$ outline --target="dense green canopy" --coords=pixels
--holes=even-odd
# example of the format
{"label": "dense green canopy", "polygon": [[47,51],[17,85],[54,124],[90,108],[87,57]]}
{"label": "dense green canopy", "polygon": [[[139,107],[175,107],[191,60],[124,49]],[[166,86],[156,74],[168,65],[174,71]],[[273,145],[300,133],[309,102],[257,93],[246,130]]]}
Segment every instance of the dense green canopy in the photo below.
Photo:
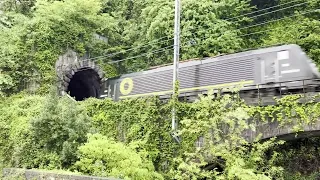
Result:
{"label": "dense green canopy", "polygon": [[[0,170],[3,166],[12,167],[58,169],[77,171],[84,174],[137,179],[197,179],[201,178],[224,179],[295,179],[301,179],[301,174],[315,177],[319,162],[319,139],[305,140],[301,142],[287,143],[283,146],[280,142],[269,141],[256,143],[249,145],[240,135],[243,130],[255,127],[246,121],[249,117],[261,116],[277,117],[281,124],[286,124],[288,119],[300,118],[299,124],[315,122],[320,116],[319,111],[320,103],[299,104],[295,96],[282,99],[277,106],[258,107],[246,106],[238,97],[225,96],[212,100],[212,97],[203,97],[195,103],[176,102],[164,103],[155,98],[114,102],[108,99],[103,100],[91,99],[81,102],[76,102],[66,97],[57,97],[55,93],[48,93],[49,88],[55,81],[55,63],[60,55],[71,49],[95,59],[109,77],[125,73],[145,70],[149,67],[171,63],[173,58],[174,0],[0,0]],[[181,0],[181,60],[219,55],[280,44],[293,43],[300,45],[315,62],[320,66],[320,0]],[[177,144],[170,135],[172,105],[176,105],[179,122],[179,132],[183,140],[181,144]],[[40,84],[36,95],[24,94],[15,94],[31,85],[32,81]],[[209,143],[201,149],[193,147],[199,136],[204,136],[205,141],[211,139],[219,145]],[[201,161],[207,156],[213,165],[220,168],[210,171],[203,167],[209,163]],[[228,126],[233,133],[225,134],[220,128]],[[294,126],[294,130],[299,130],[300,126]],[[206,134],[213,129],[212,136]],[[285,119],[282,115],[290,116]]]}
{"label": "dense green canopy", "polygon": [[[69,48],[74,50],[81,54],[87,52],[90,57],[102,57],[97,59],[109,76],[143,70],[151,66],[171,63],[173,58],[174,1],[170,0],[70,0],[63,1],[53,0],[5,0],[1,3],[0,30],[0,89],[2,93],[11,93],[23,89],[29,80],[35,79],[41,84],[40,93],[47,89],[47,85],[52,83],[54,79],[54,64],[58,57]],[[182,0],[181,5],[181,60],[211,56],[239,51],[250,48],[257,48],[265,46],[286,43],[296,43],[302,46],[315,61],[319,63],[319,12],[316,11],[319,6],[319,0],[299,1],[279,0],[275,1],[247,0]],[[125,60],[112,65],[105,62]],[[106,56],[112,53],[116,53],[111,56]]]}

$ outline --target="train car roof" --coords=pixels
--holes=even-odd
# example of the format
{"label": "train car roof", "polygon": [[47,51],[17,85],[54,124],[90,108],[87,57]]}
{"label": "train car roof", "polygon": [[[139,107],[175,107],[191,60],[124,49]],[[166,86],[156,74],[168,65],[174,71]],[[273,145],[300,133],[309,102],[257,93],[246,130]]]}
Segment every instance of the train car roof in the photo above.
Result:
{"label": "train car roof", "polygon": [[[261,54],[278,51],[281,51],[291,49],[297,49],[301,50],[300,46],[299,46],[295,44],[289,44],[285,45],[281,45],[277,46],[267,47],[251,50],[229,54],[224,54],[217,56],[195,59],[188,60],[182,61],[179,62],[179,69],[182,68],[196,65],[201,64],[209,63],[217,61],[225,60],[230,59],[237,57],[243,57],[252,55]],[[169,70],[173,69],[173,63],[161,66],[151,67],[151,69],[132,73],[130,73],[115,77],[109,79],[116,79],[136,76],[140,75],[147,74]]]}

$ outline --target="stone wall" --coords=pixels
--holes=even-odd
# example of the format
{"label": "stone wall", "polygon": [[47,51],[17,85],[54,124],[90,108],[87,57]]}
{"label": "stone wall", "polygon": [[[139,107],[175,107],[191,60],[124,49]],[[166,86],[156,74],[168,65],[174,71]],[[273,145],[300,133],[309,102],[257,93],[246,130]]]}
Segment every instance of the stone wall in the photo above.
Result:
{"label": "stone wall", "polygon": [[65,174],[47,171],[34,170],[30,170],[15,168],[4,168],[3,171],[3,177],[1,177],[1,179],[6,180],[120,180],[120,179],[104,177],[87,176],[71,174]]}
{"label": "stone wall", "polygon": [[98,74],[101,85],[102,87],[102,82],[104,77],[104,73],[94,61],[89,59],[85,56],[81,57],[75,52],[71,50],[68,50],[64,55],[60,56],[58,60],[55,65],[56,73],[56,74],[58,78],[57,86],[59,91],[59,94],[62,95],[67,92],[69,84],[72,78],[72,77],[76,72],[81,71],[88,69],[92,69],[93,70]]}
{"label": "stone wall", "polygon": [[306,124],[301,124],[302,130],[301,132],[295,132],[294,130],[294,126],[298,125],[299,122],[296,120],[292,120],[292,122],[284,125],[279,125],[281,124],[277,121],[261,122],[256,124],[256,129],[255,131],[249,130],[245,132],[244,132],[243,136],[250,142],[254,140],[260,134],[262,135],[261,139],[263,140],[268,139],[274,137],[278,137],[276,138],[288,141],[296,139],[310,137],[319,136],[320,134],[320,119],[316,121],[317,122]]}

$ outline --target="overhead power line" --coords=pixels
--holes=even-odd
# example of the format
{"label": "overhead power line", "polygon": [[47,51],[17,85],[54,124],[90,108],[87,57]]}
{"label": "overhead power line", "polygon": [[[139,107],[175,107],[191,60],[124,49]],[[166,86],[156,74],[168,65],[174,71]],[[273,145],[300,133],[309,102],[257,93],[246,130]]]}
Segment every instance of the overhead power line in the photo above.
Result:
{"label": "overhead power line", "polygon": [[281,4],[280,4],[266,8],[265,8],[255,11],[241,15],[234,17],[226,19],[225,20],[227,21],[238,18],[244,16],[250,15],[255,13],[267,10],[277,7],[278,7],[289,4],[300,1],[302,0],[293,0],[295,1],[291,1]]}
{"label": "overhead power line", "polygon": [[[89,60],[94,60],[102,58],[112,57],[112,56],[126,52],[144,47],[146,47],[150,45],[157,44],[162,42],[166,42],[172,40],[173,40],[173,38],[161,41],[158,40],[160,40],[168,37],[170,36],[165,36],[154,40],[149,43],[145,44],[132,48],[118,52],[92,58],[86,59]],[[273,22],[279,21],[284,19],[293,17],[317,11],[320,9],[315,9],[317,10],[313,10],[304,12],[290,16],[265,22],[247,26],[242,28],[237,28],[239,29],[225,31],[225,33],[227,32],[241,30],[266,24]],[[166,49],[174,46],[167,46],[167,47],[159,49],[145,53],[135,56],[127,58],[109,62],[107,62],[112,64],[128,60],[133,59],[144,56],[150,54],[162,52]],[[305,3],[295,4],[295,5],[283,8],[273,11],[254,16],[250,17],[253,18],[258,17],[264,15],[276,12],[294,7],[297,7],[302,5],[307,4],[307,2],[303,2]],[[256,11],[255,12],[258,12],[280,6],[281,5],[279,5],[267,8]],[[243,16],[255,13],[253,12],[250,12],[252,13],[249,13],[232,18],[233,19]],[[289,1],[288,3],[280,4],[282,5],[289,4]],[[197,33],[191,33],[191,35],[195,35]],[[295,1],[291,1],[290,3],[297,2]],[[206,38],[202,38],[200,39],[204,39]],[[198,29],[202,27],[197,28]]]}
{"label": "overhead power line", "polygon": [[[126,52],[138,49],[140,48],[149,46],[150,45],[157,44],[160,42],[155,42],[151,43],[143,44],[141,45],[136,47],[121,51],[115,53],[111,53],[106,55],[99,56],[91,58],[86,59],[88,60],[95,60],[97,59],[110,57]],[[171,39],[160,41],[161,42],[166,42],[174,39],[172,37]],[[161,38],[154,40],[152,41],[157,41],[161,39],[162,39],[166,38],[165,37]]]}
{"label": "overhead power line", "polygon": [[[317,10],[312,10],[303,12],[299,14],[294,15],[286,17],[273,20],[269,21],[268,21],[254,25],[247,26],[245,27],[232,30],[228,30],[223,33],[224,34],[228,32],[237,31],[243,29],[245,29],[253,27],[260,25],[267,24],[272,22],[276,22],[287,18],[291,18],[300,15],[307,14],[313,12],[319,11],[320,9],[315,9]],[[114,61],[111,61],[107,63],[112,64],[128,60],[134,59],[136,58],[145,56],[149,54],[153,54],[163,52],[167,50],[169,48],[174,46],[172,45],[152,51],[135,56],[118,60]],[[208,37],[203,37],[205,38],[200,38],[200,40],[203,40],[207,38]],[[197,45],[203,44],[201,43],[199,44],[194,44]],[[248,33],[247,35],[251,34],[252,33]],[[240,35],[243,36],[245,35]],[[192,44],[191,46],[193,46]]]}
{"label": "overhead power line", "polygon": [[[171,34],[173,35],[164,36],[157,39],[153,40],[149,43],[142,44],[135,47],[117,52],[104,55],[91,58],[87,59],[88,60],[95,60],[101,58],[105,58],[112,57],[116,55],[120,54],[134,50],[149,46],[150,45],[166,42],[173,40],[174,38],[171,37],[175,34]],[[226,19],[221,19],[227,21],[234,19],[252,14],[270,9],[281,6],[289,4],[300,1],[301,0],[294,0],[296,1],[292,1],[285,3],[281,4],[266,8],[255,11],[241,15],[234,17]],[[298,4],[288,7],[284,8],[274,11],[269,12],[262,14],[250,17],[251,18],[257,17],[268,14],[278,11],[286,9],[293,7],[296,7],[308,3],[306,2]],[[161,39],[166,39],[164,38],[169,38],[171,39],[163,40]],[[194,29],[193,30],[200,29],[201,27]],[[238,22],[240,21],[233,21],[235,22],[231,22],[231,23]],[[191,30],[192,29],[189,29],[187,30]],[[194,33],[193,33],[191,34],[196,34]]]}
{"label": "overhead power line", "polygon": [[[297,4],[283,8],[277,10],[271,11],[261,14],[253,16],[251,17],[255,17],[254,18],[262,16],[276,12],[288,9],[295,7],[301,6],[310,3],[308,2],[302,2],[304,3]],[[233,21],[232,23],[240,22],[240,20],[238,21]]]}
{"label": "overhead power line", "polygon": [[118,60],[114,61],[111,61],[107,63],[112,64],[128,60],[133,59],[140,57],[141,57],[145,56],[149,54],[153,54],[165,51],[166,50],[171,47],[173,47],[173,45],[172,45],[162,48],[149,52],[145,53],[135,56],[131,57]]}
{"label": "overhead power line", "polygon": [[303,15],[314,12],[319,11],[320,9],[315,9],[317,10],[311,10],[307,11],[297,14],[289,16],[288,16],[274,20],[273,20],[266,22],[261,23],[252,25],[245,27],[237,29],[237,30],[241,30],[249,28],[258,26],[270,23],[271,22],[275,22],[285,19],[298,16],[301,15]]}
{"label": "overhead power line", "polygon": [[[237,36],[240,37],[244,37],[252,35],[259,34],[266,32],[268,32],[278,29],[285,27],[289,27],[294,26],[298,24],[302,24],[306,22],[302,21],[300,22],[295,24],[291,24],[280,27],[269,29],[261,31],[254,32],[241,35]],[[319,19],[318,21],[320,21]]]}
{"label": "overhead power line", "polygon": [[[320,9],[316,9],[314,10],[306,11],[301,13],[286,17],[273,20],[263,22],[263,23],[256,24],[254,25],[250,25],[245,27],[232,30],[228,30],[223,32],[223,35],[228,32],[237,31],[244,29],[249,29],[247,28],[255,27],[260,25],[264,25],[272,22],[276,22],[284,19],[290,18],[301,15],[310,13],[318,11],[320,11]],[[240,35],[239,37],[247,36],[255,33],[247,33],[249,34]],[[199,40],[203,40],[208,38],[206,37],[202,37],[204,38],[200,38]],[[198,45],[200,44],[194,44],[190,46]],[[268,32],[266,31],[260,31],[263,32]],[[302,23],[301,21],[300,23]]]}
{"label": "overhead power line", "polygon": [[[302,3],[291,6],[283,8],[273,11],[272,11],[262,14],[250,17],[250,18],[254,18],[259,17],[263,15],[269,14],[283,10],[288,9],[294,7],[300,6],[308,3],[309,2],[305,2],[303,3]],[[256,24],[254,25],[250,25],[243,28],[237,29],[240,30],[245,29],[249,27],[254,27],[258,25]],[[189,35],[195,35],[200,31],[195,32],[187,35]],[[289,17],[297,16],[298,15],[294,15],[292,16],[288,16],[283,18],[283,19]],[[192,30],[197,30],[203,27],[199,27]],[[234,22],[229,22],[231,23],[235,23],[240,21],[232,21]],[[265,23],[259,23],[261,24],[257,24],[259,25],[263,25]],[[186,35],[184,36],[182,34],[182,38],[183,37],[187,36]],[[216,22],[215,24],[217,24]]]}
{"label": "overhead power line", "polygon": [[[316,9],[314,10],[307,11],[301,12],[301,13],[286,17],[268,21],[254,25],[247,26],[245,27],[232,30],[228,30],[223,33],[224,34],[231,31],[236,31],[253,27],[260,25],[267,24],[272,22],[276,22],[287,18],[291,18],[296,16],[310,13],[315,12],[320,10],[320,9]],[[135,59],[139,57],[142,57],[150,54],[154,54],[166,51],[167,50],[173,50],[168,48],[174,47],[171,45],[163,48],[162,48],[149,52],[145,53],[135,56],[118,60],[109,62],[107,63],[112,64],[128,60]],[[265,32],[273,30],[278,28],[276,28],[272,29],[263,31],[256,32],[244,34],[239,36],[240,37],[248,36],[251,35]],[[196,44],[190,45],[193,46],[201,45],[204,42],[201,42]],[[207,38],[208,37],[203,37],[198,40],[203,40]],[[184,43],[182,47],[186,47]],[[297,24],[300,24],[304,22],[301,22]],[[296,25],[295,23],[294,25]]]}

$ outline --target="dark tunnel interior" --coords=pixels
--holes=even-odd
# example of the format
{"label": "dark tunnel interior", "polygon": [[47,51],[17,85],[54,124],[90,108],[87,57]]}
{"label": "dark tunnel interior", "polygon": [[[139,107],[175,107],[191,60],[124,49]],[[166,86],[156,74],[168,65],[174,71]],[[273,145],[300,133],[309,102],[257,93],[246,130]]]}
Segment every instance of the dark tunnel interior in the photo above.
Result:
{"label": "dark tunnel interior", "polygon": [[67,92],[69,93],[71,97],[75,97],[75,100],[80,101],[81,101],[87,98],[92,97],[98,98],[100,95],[100,83],[99,76],[94,70],[90,69],[88,70],[84,70],[76,72],[71,79],[70,83],[69,84]]}

